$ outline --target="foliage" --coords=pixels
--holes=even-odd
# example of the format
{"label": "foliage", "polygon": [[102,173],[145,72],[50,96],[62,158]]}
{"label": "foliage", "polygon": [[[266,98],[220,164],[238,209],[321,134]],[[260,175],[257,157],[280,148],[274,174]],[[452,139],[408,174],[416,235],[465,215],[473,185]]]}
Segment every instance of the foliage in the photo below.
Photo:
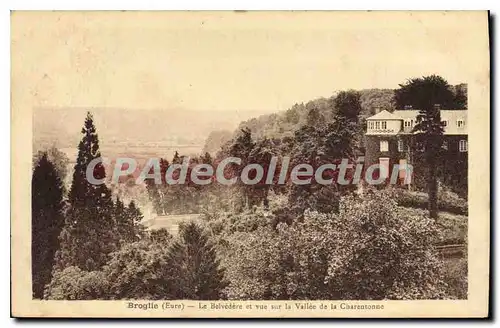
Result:
{"label": "foliage", "polygon": [[[442,245],[463,244],[467,242],[468,219],[466,216],[448,213],[446,212],[440,212],[438,216],[438,220],[436,224],[439,233],[433,243],[434,245],[438,246]],[[424,206],[423,209],[419,208],[406,207],[400,209],[404,214],[410,216],[424,216],[426,211]]]}
{"label": "foliage", "polygon": [[[86,177],[87,168],[91,161],[101,157],[98,138],[92,115],[88,112],[82,131],[82,138],[78,147],[78,155],[74,170],[72,182],[68,197],[70,207],[66,217],[64,228],[60,236],[61,248],[57,255],[57,265],[56,269],[60,271],[69,266],[77,266],[82,269],[88,271],[98,270],[106,263],[109,253],[116,250],[118,241],[115,233],[113,218],[113,203],[110,190],[103,184],[92,184]],[[98,179],[105,178],[104,166],[100,162],[93,170],[94,177]]]}
{"label": "foliage", "polygon": [[171,242],[171,238],[156,239],[152,242],[145,240],[124,245],[120,250],[112,254],[111,258],[103,270],[109,285],[108,298],[113,299],[173,299],[175,287],[178,283],[177,277],[173,275],[173,269],[167,261],[167,256]]}
{"label": "foliage", "polygon": [[203,148],[203,153],[209,153],[214,154],[226,143],[230,141],[232,137],[232,133],[230,131],[224,130],[219,130],[217,131],[213,131],[208,135]]}
{"label": "foliage", "polygon": [[142,214],[135,204],[133,200],[129,203],[128,207],[125,207],[122,201],[117,197],[114,208],[114,215],[113,215],[115,223],[114,228],[116,233],[117,239],[119,239],[120,244],[125,244],[134,242],[139,240],[144,232],[141,222],[143,218]]}
{"label": "foliage", "polygon": [[33,166],[34,168],[43,156],[47,156],[48,160],[53,164],[55,168],[60,181],[61,181],[64,193],[66,192],[64,184],[66,180],[68,171],[69,158],[61,151],[54,146],[53,146],[43,151],[38,151],[33,157]]}
{"label": "foliage", "polygon": [[227,255],[224,261],[230,283],[227,292],[229,298],[236,299],[417,299],[443,298],[445,285],[442,276],[440,262],[432,244],[438,232],[434,222],[422,216],[405,214],[386,193],[371,193],[360,199],[350,196],[342,198],[339,214],[322,214],[315,212],[306,212],[303,221],[294,221],[291,226],[280,224],[277,231],[263,226],[252,232],[238,232],[231,237],[226,248]]}
{"label": "foliage", "polygon": [[218,299],[222,296],[221,291],[226,285],[224,278],[224,271],[220,268],[215,249],[211,245],[206,234],[200,227],[192,222],[181,227],[179,239],[175,239],[165,230],[154,231],[146,238],[140,241],[123,245],[120,249],[110,255],[110,259],[100,271],[87,272],[77,267],[69,267],[61,271],[56,271],[52,280],[46,291],[46,298],[51,299],[151,299],[156,300],[163,299]]}
{"label": "foliage", "polygon": [[[464,215],[468,215],[468,205],[467,201],[456,194],[445,188],[438,191],[438,208],[440,211],[444,211],[456,214]],[[418,208],[424,209],[428,207],[428,197],[427,193],[410,191],[399,188],[395,188],[393,191],[394,198],[400,206]]]}
{"label": "foliage", "polygon": [[360,95],[361,109],[362,107],[361,115],[366,116],[370,116],[376,114],[376,110],[387,110],[392,111],[394,108],[393,97],[394,99],[394,90],[390,89],[365,89],[359,91]]}
{"label": "foliage", "polygon": [[50,283],[45,290],[45,299],[54,300],[88,300],[105,299],[107,292],[107,279],[105,274],[101,271],[96,271],[88,272],[74,266],[70,266],[61,271],[56,271]]}
{"label": "foliage", "polygon": [[441,120],[440,109],[450,109],[454,107],[454,96],[450,85],[441,76],[434,75],[424,77],[411,79],[404,84],[401,84],[399,89],[395,91],[395,101],[399,108],[409,105],[419,110],[413,131],[418,144],[422,146],[425,150],[424,154],[427,171],[427,186],[429,197],[429,213],[430,217],[436,219],[438,211],[437,204],[437,191],[438,169],[439,159],[442,154],[442,148],[444,128],[444,124]]}
{"label": "foliage", "polygon": [[467,257],[462,257],[460,258],[452,258],[444,260],[445,274],[445,280],[447,284],[447,293],[451,298],[458,299],[467,299],[468,295],[468,274]]}
{"label": "foliage", "polygon": [[59,247],[59,242],[58,238],[64,224],[63,209],[63,189],[59,173],[53,163],[49,161],[47,153],[43,153],[36,163],[32,176],[32,197],[31,201],[32,207],[32,221],[31,230],[32,234],[31,253],[33,298],[43,298],[44,286],[50,282],[55,253]]}
{"label": "foliage", "polygon": [[468,95],[467,84],[461,84],[454,86],[453,90],[454,92],[454,97],[455,109],[467,109],[468,99]]}
{"label": "foliage", "polygon": [[[333,113],[333,122],[326,125],[307,124],[296,131],[293,141],[292,151],[293,157],[292,166],[306,163],[317,169],[321,165],[334,163],[338,165],[343,158],[353,160],[358,151],[361,132],[358,119],[361,110],[360,93],[352,91],[341,92],[331,101],[335,109]],[[326,185],[318,183],[315,178],[311,179],[311,183],[300,185],[291,185],[289,195],[289,202],[294,205],[294,209],[299,215],[307,208],[325,213],[337,210],[339,197],[352,190],[352,186],[343,186],[336,183],[336,179],[339,173],[338,169],[330,173],[334,183]],[[314,111],[308,115],[316,115]],[[307,121],[314,122],[314,118]]]}
{"label": "foliage", "polygon": [[172,241],[173,237],[166,228],[159,228],[161,229],[156,229],[148,231],[147,237],[150,241],[156,244],[163,245],[168,245]]}
{"label": "foliage", "polygon": [[222,295],[222,291],[227,284],[224,275],[224,269],[220,267],[215,248],[209,240],[207,235],[200,226],[193,222],[190,222],[179,227],[180,231],[180,239],[173,242],[167,256],[167,260],[173,271],[172,275],[176,278],[176,288],[174,295],[176,299],[185,299],[208,300],[220,299]]}

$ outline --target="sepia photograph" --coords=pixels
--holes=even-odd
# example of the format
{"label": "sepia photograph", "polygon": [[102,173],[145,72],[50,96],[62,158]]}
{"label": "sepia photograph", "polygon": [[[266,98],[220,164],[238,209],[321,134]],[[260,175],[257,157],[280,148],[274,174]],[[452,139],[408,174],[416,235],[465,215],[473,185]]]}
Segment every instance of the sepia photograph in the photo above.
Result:
{"label": "sepia photograph", "polygon": [[488,316],[490,191],[489,143],[490,85],[488,11],[382,12],[285,12],[243,12],[39,11],[12,11],[11,16],[12,168],[11,256],[20,259],[12,262],[12,316],[19,317],[482,317]]}

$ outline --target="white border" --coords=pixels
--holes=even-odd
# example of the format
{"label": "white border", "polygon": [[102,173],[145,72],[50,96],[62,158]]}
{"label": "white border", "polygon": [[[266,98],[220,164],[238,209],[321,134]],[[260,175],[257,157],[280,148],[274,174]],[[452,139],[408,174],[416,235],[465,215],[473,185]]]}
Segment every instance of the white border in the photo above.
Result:
{"label": "white border", "polygon": [[[177,3],[161,1],[134,1],[126,0],[105,3],[101,0],[72,1],[53,0],[41,2],[24,0],[1,2],[0,20],[1,24],[0,39],[2,46],[0,101],[4,106],[1,112],[0,125],[1,154],[8,154],[0,164],[1,172],[9,173],[2,177],[1,190],[1,208],[3,212],[1,229],[4,233],[2,240],[2,262],[5,268],[10,261],[10,240],[7,236],[7,231],[10,231],[10,180],[16,177],[10,177],[10,10],[87,10],[110,10],[114,9],[129,10],[150,10],[155,9],[168,10],[229,10],[236,9],[259,10],[276,10],[280,9],[295,10],[359,10],[363,9],[382,10],[392,9],[403,10],[436,10],[440,9],[455,10],[478,10],[491,9],[493,14],[498,13],[499,2],[491,0],[459,1],[438,2],[434,0],[421,0],[417,2],[390,1],[386,0],[372,1],[349,1],[330,3],[323,0],[314,0],[302,1],[292,0],[271,2],[267,0],[246,0],[237,2],[226,0],[207,1],[199,0],[182,1]],[[6,267],[2,272],[3,283],[1,292],[2,296],[1,304],[4,314],[0,320],[2,328],[14,326],[17,322],[8,318],[10,310],[10,288],[7,280],[11,279]],[[429,327],[439,327],[443,325],[452,325],[456,322],[421,322]],[[121,327],[143,326],[144,322],[117,322]],[[406,322],[379,322],[371,323],[382,327],[389,324],[401,324]],[[106,327],[110,322],[92,323],[96,327]],[[264,323],[259,321],[260,326],[270,326],[279,322]],[[498,18],[494,30],[498,43]],[[500,126],[500,117],[497,113],[495,120],[496,126]],[[350,323],[350,327],[362,326],[361,322]],[[493,203],[500,203],[500,197],[497,193]],[[494,302],[496,315],[498,316],[498,302]],[[498,94],[498,85],[494,86],[493,94]],[[71,324],[67,322],[61,322],[57,325],[64,326]],[[499,262],[499,255],[496,251],[495,263]],[[465,325],[475,325],[481,322],[469,322]],[[498,295],[498,281],[497,283],[494,295]],[[55,323],[46,321],[41,324],[52,325]],[[495,226],[495,232],[498,236],[498,222]],[[201,322],[197,321],[188,324],[194,326]],[[167,322],[173,326],[180,324],[175,322]],[[497,155],[499,150],[494,141],[494,145]],[[492,60],[498,61],[497,52]],[[211,322],[213,326],[220,322]],[[287,320],[286,325],[293,323]],[[492,106],[492,112],[497,109]]]}

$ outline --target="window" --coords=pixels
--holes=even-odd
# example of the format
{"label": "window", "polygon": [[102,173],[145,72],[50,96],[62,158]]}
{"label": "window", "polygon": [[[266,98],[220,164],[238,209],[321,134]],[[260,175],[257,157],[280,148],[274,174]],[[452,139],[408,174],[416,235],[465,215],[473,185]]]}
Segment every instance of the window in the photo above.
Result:
{"label": "window", "polygon": [[381,140],[380,143],[380,150],[381,152],[385,152],[389,151],[389,145],[387,140]]}
{"label": "window", "polygon": [[387,123],[388,122],[385,121],[381,122],[382,129],[387,129]]}
{"label": "window", "polygon": [[404,141],[402,140],[398,140],[398,150],[399,152],[403,152],[404,150]]}
{"label": "window", "polygon": [[460,140],[459,143],[459,151],[462,152],[467,152],[468,150],[468,145],[467,140]]}
{"label": "window", "polygon": [[457,120],[457,126],[460,128],[464,127],[465,123],[464,120]]}
{"label": "window", "polygon": [[375,126],[377,130],[380,129],[380,122],[376,121],[378,122],[375,122]]}
{"label": "window", "polygon": [[448,150],[448,143],[445,139],[442,144],[442,148],[446,150]]}
{"label": "window", "polygon": [[405,120],[404,122],[404,126],[405,128],[409,128],[413,127],[413,120]]}
{"label": "window", "polygon": [[448,125],[448,121],[444,120],[446,121],[442,121],[442,125],[445,127]]}

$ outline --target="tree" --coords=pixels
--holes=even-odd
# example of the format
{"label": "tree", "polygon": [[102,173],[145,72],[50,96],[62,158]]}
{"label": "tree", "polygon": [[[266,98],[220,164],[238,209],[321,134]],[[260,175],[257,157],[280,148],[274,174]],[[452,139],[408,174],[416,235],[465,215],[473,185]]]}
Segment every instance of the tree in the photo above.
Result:
{"label": "tree", "polygon": [[333,103],[334,111],[333,118],[333,122],[328,125],[326,140],[327,153],[329,157],[337,159],[348,158],[353,159],[359,148],[359,143],[361,138],[362,130],[358,120],[359,115],[361,111],[360,93],[352,90],[348,91],[342,91],[334,98]]}
{"label": "tree", "polygon": [[455,87],[455,100],[454,98],[455,108],[453,109],[467,109],[468,104],[467,93],[467,85],[465,84],[461,84],[456,86]]}
{"label": "tree", "polygon": [[[308,114],[307,123],[295,132],[294,139],[292,166],[306,163],[317,169],[324,164],[339,164],[345,158],[352,161],[358,152],[361,127],[358,121],[358,116],[361,110],[359,93],[352,91],[343,91],[330,101],[330,107],[332,111],[333,121],[325,126],[317,123],[317,113],[312,109]],[[337,210],[340,195],[352,190],[354,186],[352,184],[345,186],[337,184],[338,170],[328,170],[329,177],[323,176],[324,179],[333,178],[332,183],[326,185],[318,183],[313,176],[310,183],[303,185],[291,185],[289,201],[294,206],[295,212],[300,216],[306,208],[326,213]]]}
{"label": "tree", "polygon": [[223,290],[227,284],[224,277],[224,271],[221,267],[214,247],[201,227],[194,222],[190,222],[180,226],[180,239],[172,243],[167,258],[167,262],[172,269],[173,276],[177,278],[177,289],[175,292],[175,299],[210,300],[220,299]]}
{"label": "tree", "polygon": [[[69,266],[77,266],[81,269],[88,271],[97,270],[105,264],[108,258],[108,254],[116,249],[118,241],[115,235],[115,229],[113,217],[114,206],[111,196],[111,192],[105,184],[94,184],[87,180],[86,174],[87,168],[92,161],[101,157],[98,137],[92,116],[89,111],[85,120],[84,126],[81,131],[83,136],[78,147],[78,155],[74,170],[72,183],[69,193],[68,200],[70,206],[66,218],[65,226],[61,234],[61,249],[57,257],[57,269],[61,270]],[[94,167],[93,174],[96,179],[105,179],[105,170],[103,165],[101,161]]]}
{"label": "tree", "polygon": [[66,192],[64,184],[66,180],[68,169],[69,159],[66,154],[61,151],[54,146],[53,146],[44,151],[39,151],[34,155],[33,162],[34,167],[39,161],[43,155],[46,155],[48,159],[55,167],[62,185],[64,193]]}
{"label": "tree", "polygon": [[116,234],[118,240],[119,240],[121,245],[134,242],[138,240],[143,234],[143,230],[141,222],[143,217],[141,211],[136,206],[134,201],[131,201],[126,208],[123,203],[118,196],[115,203],[114,220],[115,220]]}
{"label": "tree", "polygon": [[213,162],[213,159],[209,152],[205,152],[204,155],[200,156],[200,163],[206,164],[210,164],[210,166]]}
{"label": "tree", "polygon": [[[263,202],[264,206],[268,207],[268,193],[272,186],[272,184],[267,184],[266,181],[268,174],[271,174],[270,169],[271,158],[278,155],[277,142],[278,141],[265,138],[254,143],[254,146],[248,155],[248,162],[254,164],[259,164],[263,169],[263,176],[260,181],[253,185],[249,185],[245,186],[248,197],[248,204],[250,208],[255,205],[259,205]],[[277,161],[274,172],[272,175],[272,183],[277,183],[280,169],[280,163]],[[249,178],[253,180],[256,176],[256,170],[249,171]]]}
{"label": "tree", "polygon": [[175,299],[175,291],[181,277],[173,276],[173,269],[167,261],[167,253],[172,239],[163,238],[160,240],[143,240],[125,245],[119,250],[113,253],[110,260],[103,270],[109,285],[109,292],[108,297],[111,299],[152,299],[156,300]]}
{"label": "tree", "polygon": [[210,132],[205,142],[203,149],[203,153],[207,153],[215,154],[223,145],[231,140],[232,136],[232,132],[225,130],[216,130],[218,131],[214,131]]}
{"label": "tree", "polygon": [[395,98],[399,108],[404,108],[404,105],[409,105],[419,110],[416,123],[413,129],[417,142],[424,150],[424,157],[427,168],[427,186],[429,197],[429,214],[431,218],[437,219],[438,215],[437,197],[438,187],[437,177],[443,140],[444,124],[441,120],[440,109],[451,109],[454,104],[454,96],[450,86],[444,78],[435,75],[424,77],[411,79],[404,84],[401,84],[399,89],[395,91]]}
{"label": "tree", "polygon": [[49,161],[47,153],[43,153],[37,162],[32,175],[32,242],[31,247],[32,269],[32,285],[33,297],[39,299],[43,297],[44,286],[50,282],[52,267],[54,263],[54,256],[59,247],[59,242],[58,238],[64,224],[63,209],[63,189],[59,174],[56,169],[53,163]]}
{"label": "tree", "polygon": [[94,271],[90,272],[82,270],[78,267],[70,266],[61,271],[56,271],[52,280],[45,290],[45,299],[52,300],[87,300],[108,299],[108,280],[106,275],[101,271]]}
{"label": "tree", "polygon": [[152,242],[161,245],[167,245],[172,241],[173,237],[166,228],[161,228],[159,229],[155,229],[148,232],[147,235],[148,239]]}
{"label": "tree", "polygon": [[410,79],[404,83],[399,85],[399,89],[396,89],[394,95],[396,108],[403,111],[407,105],[411,105],[413,109],[421,110],[428,108],[433,108],[435,104],[439,104],[442,109],[454,109],[454,95],[451,89],[451,87],[444,78],[436,75],[432,75],[423,77]]}
{"label": "tree", "polygon": [[136,241],[141,238],[144,234],[144,227],[142,224],[143,216],[139,208],[135,204],[134,200],[130,201],[130,202],[126,211],[128,220],[129,238],[130,241]]}
{"label": "tree", "polygon": [[240,177],[244,167],[250,164],[249,157],[251,153],[255,146],[255,143],[252,138],[252,133],[250,129],[246,128],[240,130],[240,134],[236,138],[231,145],[229,151],[229,155],[237,158],[241,159],[241,165],[234,164],[228,165],[230,173],[233,176],[238,177],[238,180],[236,184],[241,194],[242,198],[242,207],[245,208],[250,205],[250,199],[252,190],[251,186],[246,185],[242,182]]}
{"label": "tree", "polygon": [[165,230],[161,229],[152,233],[150,238],[146,238],[136,242],[124,244],[120,249],[110,254],[110,260],[98,271],[86,271],[74,266],[67,267],[63,270],[55,272],[54,277],[46,289],[45,294],[46,299],[62,300],[129,299],[149,299],[158,300],[173,299],[176,288],[178,277],[174,276],[170,266],[167,262],[167,253],[173,237]]}
{"label": "tree", "polygon": [[364,300],[401,299],[439,299],[445,297],[446,288],[441,261],[433,244],[438,236],[438,229],[435,221],[397,206],[388,192],[367,192],[363,197],[345,196],[341,199],[339,213],[322,213],[306,211],[303,220],[294,220],[291,225],[279,224],[276,232],[270,226],[261,226],[254,231],[237,232],[226,238],[224,264],[230,284],[227,289],[228,299],[250,299],[254,300],[293,299],[305,300],[310,299]]}
{"label": "tree", "polygon": [[306,118],[306,124],[310,126],[318,126],[324,124],[324,118],[322,114],[320,113],[319,109],[314,102],[310,102],[306,104],[306,109],[308,110]]}
{"label": "tree", "polygon": [[329,229],[329,239],[336,241],[337,245],[334,249],[328,269],[328,283],[334,292],[339,294],[339,299],[439,299],[444,297],[445,288],[442,264],[434,244],[439,234],[438,226],[434,221],[425,216],[397,206],[390,192],[375,192],[369,191],[361,198],[353,195],[342,198],[339,214],[331,218],[335,228]]}
{"label": "tree", "polygon": [[[167,206],[169,205],[165,200],[165,195],[167,186],[166,181],[166,172],[170,164],[166,159],[160,157],[160,166],[161,184],[157,184],[154,178],[149,178],[145,179],[146,188],[149,198],[153,204],[153,207],[157,214],[164,215],[167,211]],[[155,173],[153,166],[150,170],[149,174]]]}
{"label": "tree", "polygon": [[176,151],[175,150],[174,156],[172,160],[172,164],[181,164],[182,162],[182,158],[180,157],[178,152]]}

